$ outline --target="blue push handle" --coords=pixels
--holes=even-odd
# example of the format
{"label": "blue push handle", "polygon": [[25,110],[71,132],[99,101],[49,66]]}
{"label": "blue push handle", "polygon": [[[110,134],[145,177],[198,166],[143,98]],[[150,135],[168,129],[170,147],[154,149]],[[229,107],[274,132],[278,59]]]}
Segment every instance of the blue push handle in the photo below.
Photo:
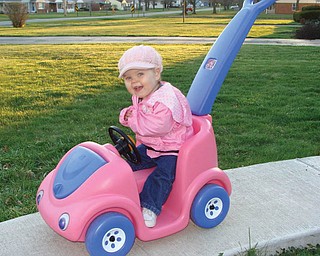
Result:
{"label": "blue push handle", "polygon": [[216,97],[227,74],[234,60],[242,45],[254,22],[259,14],[275,2],[275,0],[262,0],[257,3],[253,3],[253,0],[245,0],[242,9],[239,11],[225,28],[209,51],[200,67],[194,79],[187,95],[188,100],[193,114],[198,115],[205,115],[210,113]]}

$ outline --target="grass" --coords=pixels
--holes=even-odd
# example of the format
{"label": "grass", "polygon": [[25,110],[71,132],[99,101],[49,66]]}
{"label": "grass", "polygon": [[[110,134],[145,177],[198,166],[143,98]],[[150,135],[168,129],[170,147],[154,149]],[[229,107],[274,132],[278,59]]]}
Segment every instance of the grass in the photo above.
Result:
{"label": "grass", "polygon": [[[294,247],[284,248],[279,251],[274,255],[272,256],[316,256],[320,255],[320,245],[318,244],[316,245],[309,245],[305,247],[297,248]],[[265,249],[258,249],[256,245],[248,249],[243,252],[238,253],[239,256],[265,256],[269,255],[265,252]],[[219,255],[219,256],[223,256],[223,253]]]}
{"label": "grass", "polygon": [[[111,142],[106,133],[108,126],[118,124],[118,116],[120,109],[130,104],[130,97],[126,91],[121,80],[117,79],[117,62],[123,51],[132,45],[100,44],[96,45],[57,45],[1,46],[0,87],[1,99],[0,139],[0,221],[16,217],[36,211],[34,200],[37,188],[46,174],[52,170],[66,151],[80,142],[90,140],[100,143]],[[212,112],[219,153],[220,167],[225,169],[272,161],[319,155],[320,151],[319,145],[320,111],[318,76],[320,69],[318,63],[318,47],[263,46],[244,45],[235,61],[217,98]],[[171,82],[178,87],[186,94],[198,68],[210,46],[206,45],[154,45],[164,57],[164,68],[163,79]]]}
{"label": "grass", "polygon": [[[29,13],[28,19],[29,17],[30,21],[32,19],[44,19],[59,18],[63,18],[68,17],[66,18],[85,17],[97,17],[121,15],[125,15],[129,14],[132,15],[130,9],[129,9],[125,11],[121,10],[118,10],[114,12],[111,10],[90,11],[80,11],[77,13],[75,12],[71,13],[67,13],[66,17],[63,13],[52,12],[46,13]],[[180,9],[174,8],[169,8],[165,9],[161,8],[157,8],[155,9],[150,9],[144,13],[158,12],[162,13],[160,12],[166,11],[164,12],[173,11],[177,11]],[[7,15],[3,14],[0,14],[0,21],[9,20]],[[134,16],[143,16],[143,12],[140,10],[136,10]]]}
{"label": "grass", "polygon": [[[316,256],[320,255],[320,245],[318,244],[316,245],[309,245],[305,247],[299,248],[292,247],[286,248],[284,248],[277,252],[274,256]],[[263,250],[265,249],[259,249],[256,247],[257,245],[254,246],[248,249],[243,252],[238,253],[238,256],[265,256],[269,255]],[[223,253],[219,255],[219,256],[223,256]]]}
{"label": "grass", "polygon": [[[270,255],[277,256],[305,256],[320,255],[320,244],[313,245],[309,244],[307,246],[303,247],[296,248],[294,247],[283,248],[278,251],[277,250],[275,254],[268,253],[268,248],[266,247],[260,247],[258,243],[257,243],[253,245],[251,240],[251,236],[250,229],[249,227],[249,244],[248,248],[241,248],[241,251],[236,254],[239,256],[266,256]],[[225,254],[220,252],[219,256],[223,256]]]}
{"label": "grass", "polygon": [[[3,36],[147,36],[176,36],[199,37],[218,37],[224,28],[234,16],[236,12],[225,12],[213,14],[209,11],[207,12],[200,12],[194,15],[189,15],[183,24],[181,14],[174,14],[163,16],[119,18],[112,18],[104,19],[104,18],[89,20],[75,20],[34,23],[30,23],[22,29],[18,29],[10,27],[0,27],[0,37]],[[292,38],[296,29],[296,23],[294,23],[291,16],[278,16],[261,14],[250,31],[248,37],[257,38]]]}
{"label": "grass", "polygon": [[315,255],[313,256],[320,255],[320,244],[316,244],[318,245],[308,245],[307,247],[303,248],[298,248],[290,247],[286,249],[282,249],[277,255],[282,256],[310,256]]}
{"label": "grass", "polygon": [[[63,13],[58,13],[54,12],[46,13],[30,13],[27,19],[43,19],[60,18],[89,17],[96,17],[113,16],[124,15],[128,14],[132,15],[130,10],[125,11],[119,10],[115,12],[102,10],[100,11],[92,11],[91,13],[88,11],[79,11],[77,15],[77,13],[67,13],[66,17]],[[260,16],[266,19],[279,20],[292,20],[292,14],[274,14],[268,13],[270,14],[261,13]],[[144,13],[149,13],[158,12],[159,14],[170,11],[175,12],[180,11],[180,9],[174,8],[170,8],[166,9],[160,8],[152,9],[152,8]],[[231,10],[218,12],[213,16],[234,16],[236,12]],[[208,9],[199,11],[197,8],[197,15],[212,15],[212,10]],[[0,21],[5,21],[9,20],[8,16],[0,13]],[[143,12],[138,10],[137,10],[133,16],[135,17],[139,16],[143,16]],[[186,18],[194,16],[194,14],[187,14]]]}

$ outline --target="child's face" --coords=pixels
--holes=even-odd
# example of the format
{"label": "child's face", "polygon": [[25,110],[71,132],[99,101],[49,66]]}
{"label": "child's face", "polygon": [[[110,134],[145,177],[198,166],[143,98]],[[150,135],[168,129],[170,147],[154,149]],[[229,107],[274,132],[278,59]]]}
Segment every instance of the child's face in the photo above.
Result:
{"label": "child's face", "polygon": [[160,70],[158,69],[133,69],[126,72],[125,72],[123,76],[126,87],[129,93],[143,99],[152,93],[159,88],[160,84],[159,82],[160,80]]}

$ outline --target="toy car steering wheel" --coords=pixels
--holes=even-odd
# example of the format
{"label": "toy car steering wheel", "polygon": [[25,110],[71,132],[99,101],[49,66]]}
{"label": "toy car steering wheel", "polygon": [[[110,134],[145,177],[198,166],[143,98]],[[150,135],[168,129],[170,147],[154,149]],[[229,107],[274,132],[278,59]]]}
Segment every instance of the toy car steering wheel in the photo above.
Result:
{"label": "toy car steering wheel", "polygon": [[119,128],[115,126],[110,126],[108,130],[110,137],[119,153],[122,156],[127,160],[131,162],[136,164],[141,162],[141,157],[139,152],[132,139],[128,136]]}

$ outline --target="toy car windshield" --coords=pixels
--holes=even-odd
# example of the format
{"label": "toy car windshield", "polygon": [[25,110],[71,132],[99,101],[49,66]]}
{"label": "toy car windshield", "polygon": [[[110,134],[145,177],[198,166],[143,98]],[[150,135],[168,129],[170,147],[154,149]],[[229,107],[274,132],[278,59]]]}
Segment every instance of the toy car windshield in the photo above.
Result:
{"label": "toy car windshield", "polygon": [[54,181],[53,188],[54,195],[57,199],[61,199],[66,197],[73,193],[76,189],[82,185],[94,172],[107,163],[107,161],[101,157],[101,156],[89,149],[84,147],[78,146],[68,155],[64,159],[57,168],[57,174]]}

